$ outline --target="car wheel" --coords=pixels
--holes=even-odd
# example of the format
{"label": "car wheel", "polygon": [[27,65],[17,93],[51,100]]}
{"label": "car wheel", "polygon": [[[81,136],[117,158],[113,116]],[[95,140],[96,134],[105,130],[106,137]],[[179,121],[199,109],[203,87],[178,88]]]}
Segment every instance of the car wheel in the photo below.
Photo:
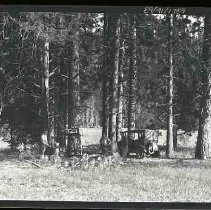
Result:
{"label": "car wheel", "polygon": [[142,148],[138,150],[137,153],[137,157],[140,158],[140,159],[145,157],[145,153],[143,149]]}

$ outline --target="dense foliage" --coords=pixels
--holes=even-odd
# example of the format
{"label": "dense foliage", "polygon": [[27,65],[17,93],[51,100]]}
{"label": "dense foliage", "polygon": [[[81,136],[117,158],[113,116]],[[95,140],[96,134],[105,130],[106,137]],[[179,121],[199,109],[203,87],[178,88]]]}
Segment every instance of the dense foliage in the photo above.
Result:
{"label": "dense foliage", "polygon": [[[104,36],[103,27],[103,13],[86,13],[36,12],[12,13],[0,12],[0,75],[1,125],[7,124],[10,128],[10,135],[15,137],[15,141],[21,141],[28,134],[37,142],[43,130],[46,119],[43,107],[48,106],[48,128],[55,131],[55,138],[59,138],[60,133],[64,130],[67,123],[67,113],[69,113],[69,126],[73,124],[77,127],[97,127],[102,126],[102,92],[104,52],[105,48],[103,41]],[[136,128],[146,128],[152,121],[156,128],[166,129],[167,105],[168,94],[167,89],[168,61],[168,24],[166,16],[159,15],[135,14],[136,29],[137,81],[135,90],[136,110]],[[201,53],[203,37],[203,21],[202,17],[184,16],[175,16],[173,45],[174,79],[174,105],[175,123],[178,129],[182,129],[186,131],[196,130],[199,108],[199,101],[201,90],[201,79],[199,74],[201,67]],[[123,73],[123,127],[127,127],[127,108],[128,92],[127,88],[130,64],[130,24],[127,13],[120,14],[120,25],[121,29],[120,40],[124,45],[124,54],[121,65]],[[44,72],[45,68],[46,53],[49,53],[49,99],[45,103],[44,96],[45,90],[43,86],[46,76]],[[47,40],[50,44],[47,52],[44,46]],[[77,97],[78,103],[74,102]]]}

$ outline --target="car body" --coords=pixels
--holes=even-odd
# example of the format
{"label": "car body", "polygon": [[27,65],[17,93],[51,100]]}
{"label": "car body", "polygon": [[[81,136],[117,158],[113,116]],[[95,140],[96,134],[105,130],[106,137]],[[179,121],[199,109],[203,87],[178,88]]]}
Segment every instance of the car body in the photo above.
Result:
{"label": "car body", "polygon": [[160,153],[158,147],[156,139],[152,138],[154,137],[145,136],[150,133],[145,129],[140,129],[138,130],[122,131],[121,134],[121,140],[118,142],[117,143],[119,150],[121,156],[125,157],[131,153],[135,153],[137,157],[142,158],[145,156],[158,157],[160,157]]}

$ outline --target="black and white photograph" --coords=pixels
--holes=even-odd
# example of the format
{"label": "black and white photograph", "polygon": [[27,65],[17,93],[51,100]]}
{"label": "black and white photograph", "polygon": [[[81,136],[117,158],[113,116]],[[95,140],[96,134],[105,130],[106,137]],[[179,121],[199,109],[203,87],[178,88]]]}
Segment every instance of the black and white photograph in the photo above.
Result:
{"label": "black and white photograph", "polygon": [[70,5],[61,10],[50,10],[46,5],[45,10],[22,9],[18,10],[0,6],[0,200],[41,201],[113,202],[211,202],[211,29],[211,8],[207,8],[206,12],[192,12],[185,7],[155,7],[149,6],[122,10],[111,6],[92,10],[71,9]]}

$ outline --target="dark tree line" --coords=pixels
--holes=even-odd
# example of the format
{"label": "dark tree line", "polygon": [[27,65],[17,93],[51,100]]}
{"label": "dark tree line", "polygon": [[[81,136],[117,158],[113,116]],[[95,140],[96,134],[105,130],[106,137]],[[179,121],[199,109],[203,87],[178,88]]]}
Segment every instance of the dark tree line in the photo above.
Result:
{"label": "dark tree line", "polygon": [[[130,130],[147,127],[147,113],[154,113],[154,128],[167,130],[167,157],[171,157],[177,146],[177,130],[182,129],[187,132],[199,129],[196,151],[196,158],[203,159],[209,156],[209,131],[210,105],[209,96],[210,92],[209,53],[210,32],[209,25],[209,16],[204,17],[172,15],[159,16],[133,13],[127,13],[107,12],[103,14],[99,13],[72,13],[32,12],[14,13],[0,12],[0,104],[1,124],[10,126],[11,144],[13,148],[25,135],[30,134],[33,141],[39,141],[41,135],[46,131],[49,144],[53,145],[55,141],[64,138],[63,133],[71,127],[90,127],[90,121],[95,121],[95,126],[102,126],[102,137],[100,141],[102,147],[108,146],[113,154],[117,151],[117,142],[121,139],[120,132],[123,127]],[[100,104],[99,110],[96,109],[96,104]]]}

